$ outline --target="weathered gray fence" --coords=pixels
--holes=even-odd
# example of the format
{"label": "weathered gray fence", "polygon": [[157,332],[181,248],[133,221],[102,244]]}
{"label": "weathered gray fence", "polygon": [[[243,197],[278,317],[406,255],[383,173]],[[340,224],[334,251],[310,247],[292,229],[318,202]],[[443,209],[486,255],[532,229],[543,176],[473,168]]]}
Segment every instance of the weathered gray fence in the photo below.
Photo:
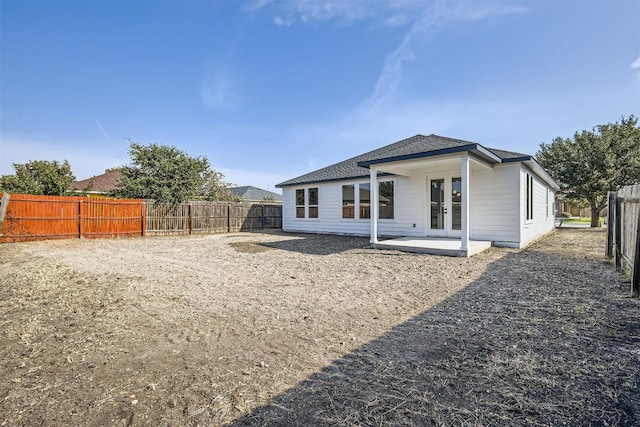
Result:
{"label": "weathered gray fence", "polygon": [[174,206],[167,204],[156,204],[152,201],[146,201],[146,235],[155,235],[187,234],[206,233],[221,233],[267,229],[277,229],[282,227],[282,206],[278,204],[260,204],[209,202],[187,202]]}
{"label": "weathered gray fence", "polygon": [[640,296],[640,185],[622,187],[618,192],[609,192],[607,247],[607,257],[615,259],[615,266],[631,279],[631,285],[632,296],[636,297]]}

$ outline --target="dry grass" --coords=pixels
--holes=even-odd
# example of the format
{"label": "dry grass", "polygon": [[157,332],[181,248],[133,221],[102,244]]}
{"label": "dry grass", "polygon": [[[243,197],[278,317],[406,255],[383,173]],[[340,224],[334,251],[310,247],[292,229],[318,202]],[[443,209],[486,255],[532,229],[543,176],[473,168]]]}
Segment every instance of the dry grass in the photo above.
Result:
{"label": "dry grass", "polygon": [[603,232],[588,230],[564,230],[524,251],[509,254],[491,264],[483,274],[468,287],[339,360],[238,422],[233,425],[444,425],[493,426],[528,425],[535,426],[562,425],[632,426],[640,424],[640,327],[637,321],[639,300],[627,298],[629,287],[602,257]]}
{"label": "dry grass", "polygon": [[638,300],[626,298],[628,286],[603,258],[603,232],[587,230],[564,230],[524,251],[493,249],[469,260],[369,250],[365,239],[273,233],[93,241],[54,241],[0,246],[0,260],[4,277],[0,290],[0,376],[0,425],[386,425],[635,425],[640,418]]}

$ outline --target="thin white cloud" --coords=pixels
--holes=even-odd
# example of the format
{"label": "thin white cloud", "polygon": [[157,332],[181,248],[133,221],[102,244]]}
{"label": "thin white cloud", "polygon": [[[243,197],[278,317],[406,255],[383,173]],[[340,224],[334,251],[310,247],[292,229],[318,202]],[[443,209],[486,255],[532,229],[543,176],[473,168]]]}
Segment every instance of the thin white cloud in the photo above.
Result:
{"label": "thin white cloud", "polygon": [[273,3],[273,0],[253,0],[245,3],[243,10],[250,13],[256,12],[266,7],[270,4]]}
{"label": "thin white cloud", "polygon": [[399,27],[404,25],[408,23],[409,19],[406,15],[402,14],[398,14],[390,16],[384,20],[384,24],[391,27]]}
{"label": "thin white cloud", "polygon": [[363,19],[373,15],[371,4],[367,2],[354,0],[350,1],[339,0],[337,1],[303,1],[298,3],[297,10],[301,17],[306,17],[308,21],[313,20],[321,20],[325,21],[337,18],[349,21],[354,21]]}
{"label": "thin white cloud", "polygon": [[294,17],[289,15],[289,16],[282,17],[280,16],[276,16],[273,21],[277,26],[290,26],[295,22],[295,18]]}
{"label": "thin white cloud", "polygon": [[200,94],[204,104],[209,108],[223,110],[230,110],[236,108],[241,99],[239,89],[239,83],[237,78],[227,66],[220,66],[210,69],[204,76],[200,88]]}
{"label": "thin white cloud", "polygon": [[98,120],[96,118],[96,123],[101,131],[102,132],[109,142],[113,142],[112,141],[110,137]]}
{"label": "thin white cloud", "polygon": [[361,108],[373,108],[378,104],[393,96],[402,82],[404,68],[419,56],[436,30],[442,27],[466,22],[483,20],[508,15],[526,13],[526,8],[518,4],[490,3],[467,0],[437,0],[433,1],[415,0],[386,0],[380,1],[358,0],[290,0],[274,2],[259,2],[260,7],[253,3],[252,10],[271,10],[276,13],[273,19],[274,24],[282,27],[292,25],[296,22],[308,23],[316,21],[327,21],[336,20],[348,23],[367,20],[387,28],[396,29],[407,27],[399,45],[387,55],[371,95],[362,103]]}
{"label": "thin white cloud", "polygon": [[640,57],[638,57],[631,65],[631,69],[640,69]]}
{"label": "thin white cloud", "polygon": [[377,10],[385,3],[366,0],[299,0],[277,1],[264,0],[260,1],[251,2],[243,8],[245,11],[253,13],[266,9],[271,5],[276,11],[276,15],[272,21],[279,26],[287,26],[291,25],[297,21],[308,23],[314,21],[327,21],[335,19],[351,22],[375,16]]}
{"label": "thin white cloud", "polygon": [[373,108],[380,103],[393,96],[401,83],[404,69],[408,64],[415,60],[425,47],[430,39],[437,30],[448,25],[454,25],[462,22],[475,21],[507,15],[523,13],[526,9],[519,7],[502,7],[498,8],[487,5],[464,1],[455,1],[447,2],[440,1],[431,3],[424,2],[419,4],[414,2],[395,3],[396,7],[404,7],[413,12],[413,22],[410,28],[406,31],[402,40],[398,47],[388,55],[378,78],[371,96],[362,104],[361,108]]}

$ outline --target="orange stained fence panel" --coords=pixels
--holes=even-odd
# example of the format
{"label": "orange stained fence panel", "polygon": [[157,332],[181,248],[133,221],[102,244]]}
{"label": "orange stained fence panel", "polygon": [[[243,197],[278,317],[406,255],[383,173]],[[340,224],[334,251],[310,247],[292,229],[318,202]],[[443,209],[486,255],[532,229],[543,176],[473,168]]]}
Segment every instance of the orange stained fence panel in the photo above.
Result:
{"label": "orange stained fence panel", "polygon": [[120,199],[92,198],[81,196],[51,196],[11,194],[10,199],[2,227],[0,242],[8,242],[51,239],[89,237],[87,238],[102,237],[142,236],[144,228],[143,201],[138,199]]}

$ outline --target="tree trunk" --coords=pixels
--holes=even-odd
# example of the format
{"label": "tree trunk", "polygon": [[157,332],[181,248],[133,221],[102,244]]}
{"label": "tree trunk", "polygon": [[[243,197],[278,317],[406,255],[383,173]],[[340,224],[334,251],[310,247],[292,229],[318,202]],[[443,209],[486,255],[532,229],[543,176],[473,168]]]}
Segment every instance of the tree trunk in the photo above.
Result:
{"label": "tree trunk", "polygon": [[603,208],[595,203],[591,202],[590,204],[591,212],[591,227],[600,227],[600,223],[599,212]]}

